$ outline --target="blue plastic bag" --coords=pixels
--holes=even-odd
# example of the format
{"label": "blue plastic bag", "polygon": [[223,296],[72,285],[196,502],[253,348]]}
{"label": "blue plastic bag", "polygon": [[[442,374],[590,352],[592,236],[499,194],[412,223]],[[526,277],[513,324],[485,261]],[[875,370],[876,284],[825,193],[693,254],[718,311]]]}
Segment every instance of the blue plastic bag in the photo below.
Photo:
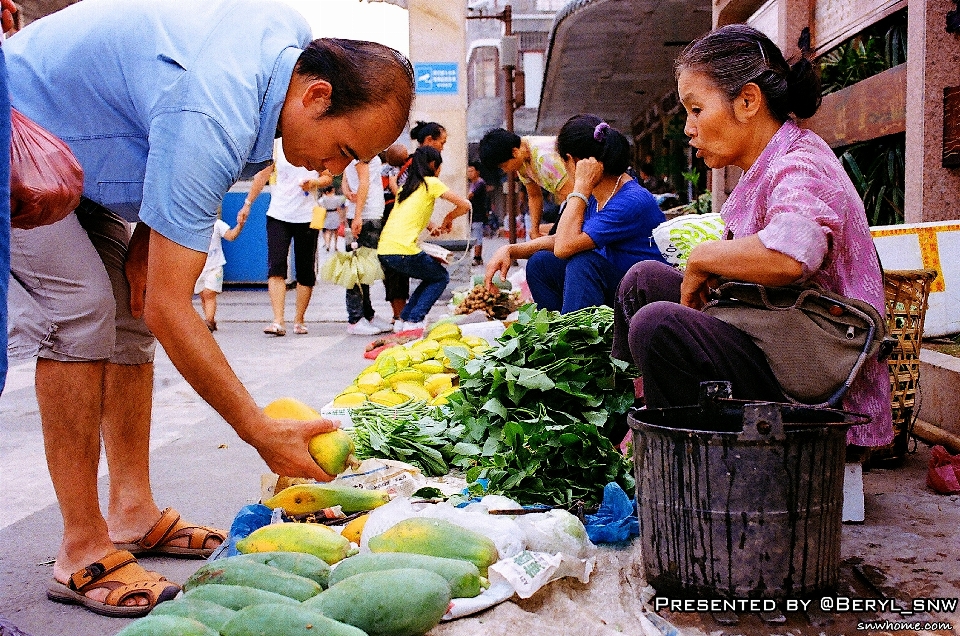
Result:
{"label": "blue plastic bag", "polygon": [[270,524],[274,512],[269,508],[261,504],[253,504],[242,507],[234,519],[227,538],[226,550],[218,550],[210,559],[235,556],[239,554],[236,548],[236,542],[244,538],[257,529]]}
{"label": "blue plastic bag", "polygon": [[605,485],[603,499],[596,515],[585,515],[585,528],[592,543],[607,543],[622,542],[639,535],[639,527],[635,503],[616,482]]}

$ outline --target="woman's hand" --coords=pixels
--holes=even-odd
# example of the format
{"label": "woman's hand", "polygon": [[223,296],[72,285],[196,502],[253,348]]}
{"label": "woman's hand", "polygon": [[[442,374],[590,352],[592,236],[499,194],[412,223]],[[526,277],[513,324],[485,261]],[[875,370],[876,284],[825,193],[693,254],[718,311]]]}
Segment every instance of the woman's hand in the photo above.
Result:
{"label": "woman's hand", "polygon": [[488,260],[485,272],[485,279],[484,284],[487,289],[494,293],[498,293],[499,289],[493,282],[494,275],[499,272],[502,280],[506,280],[513,260],[510,250],[511,245],[507,244],[502,246],[496,250],[492,257]]}
{"label": "woman's hand", "polygon": [[581,159],[577,161],[574,171],[574,191],[576,191],[589,196],[602,178],[604,173],[604,167],[602,163],[596,159],[592,158]]}
{"label": "woman's hand", "polygon": [[681,305],[700,310],[709,300],[709,290],[717,284],[718,277],[714,275],[703,272],[693,272],[688,268],[685,272],[681,287]]}

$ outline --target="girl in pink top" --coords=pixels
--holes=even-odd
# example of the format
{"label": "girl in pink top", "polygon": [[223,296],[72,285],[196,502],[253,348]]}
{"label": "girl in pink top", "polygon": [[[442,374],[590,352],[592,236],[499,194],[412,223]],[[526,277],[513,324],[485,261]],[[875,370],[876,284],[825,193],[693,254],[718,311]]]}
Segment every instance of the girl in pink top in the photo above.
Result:
{"label": "girl in pink top", "polygon": [[[790,117],[810,118],[820,105],[819,78],[805,57],[789,66],[779,49],[762,33],[744,25],[727,25],[690,44],[677,60],[678,93],[688,115],[685,131],[697,153],[711,169],[737,165],[745,173],[721,210],[730,240],[703,243],[692,251],[683,274],[656,262],[640,262],[621,281],[615,313],[614,356],[635,361],[643,372],[645,396],[650,407],[695,404],[700,380],[731,380],[735,398],[787,401],[761,352],[746,334],[699,311],[718,276],[769,285],[782,285],[812,280],[827,289],[872,303],[883,316],[885,312],[882,276],[861,200],[835,155],[820,137],[796,125]],[[868,362],[843,400],[843,408],[872,416],[872,423],[850,428],[847,443],[858,446],[878,446],[892,441],[889,374],[885,363],[874,358]]]}

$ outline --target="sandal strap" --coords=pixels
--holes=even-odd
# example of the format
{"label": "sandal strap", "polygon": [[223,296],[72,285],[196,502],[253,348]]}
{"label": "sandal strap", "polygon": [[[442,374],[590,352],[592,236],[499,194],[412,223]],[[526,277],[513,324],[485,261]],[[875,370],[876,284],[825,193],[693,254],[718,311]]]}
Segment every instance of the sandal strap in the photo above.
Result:
{"label": "sandal strap", "polygon": [[207,541],[211,538],[217,538],[222,543],[226,538],[219,530],[209,527],[196,525],[194,526],[183,525],[168,537],[167,542],[172,541],[182,537],[188,537],[188,548],[196,550],[204,549]]}
{"label": "sandal strap", "polygon": [[101,559],[72,574],[67,586],[72,590],[81,593],[87,588],[108,574],[137,561],[135,557],[130,552],[123,550],[118,550],[107,554]]}
{"label": "sandal strap", "polygon": [[107,595],[103,602],[107,605],[120,607],[124,601],[131,597],[138,596],[147,596],[148,600],[148,606],[152,607],[157,604],[157,600],[162,592],[169,588],[178,586],[164,579],[156,581],[138,581],[113,588]]}
{"label": "sandal strap", "polygon": [[180,514],[172,508],[169,507],[163,510],[160,518],[154,526],[137,542],[140,547],[147,550],[152,549],[158,545],[167,541],[170,534],[175,530],[176,526],[180,519]]}

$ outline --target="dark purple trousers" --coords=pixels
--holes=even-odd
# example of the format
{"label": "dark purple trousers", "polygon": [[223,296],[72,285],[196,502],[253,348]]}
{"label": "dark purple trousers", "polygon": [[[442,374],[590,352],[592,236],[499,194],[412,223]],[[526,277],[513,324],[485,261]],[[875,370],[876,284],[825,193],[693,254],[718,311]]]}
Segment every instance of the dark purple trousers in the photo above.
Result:
{"label": "dark purple trousers", "polygon": [[726,380],[732,383],[733,397],[740,399],[787,402],[762,352],[748,335],[720,320],[679,304],[682,274],[668,265],[654,261],[643,261],[632,266],[619,285],[614,312],[614,333],[612,353],[615,358],[634,362],[642,371],[645,402],[650,409],[697,404],[700,382]]}

